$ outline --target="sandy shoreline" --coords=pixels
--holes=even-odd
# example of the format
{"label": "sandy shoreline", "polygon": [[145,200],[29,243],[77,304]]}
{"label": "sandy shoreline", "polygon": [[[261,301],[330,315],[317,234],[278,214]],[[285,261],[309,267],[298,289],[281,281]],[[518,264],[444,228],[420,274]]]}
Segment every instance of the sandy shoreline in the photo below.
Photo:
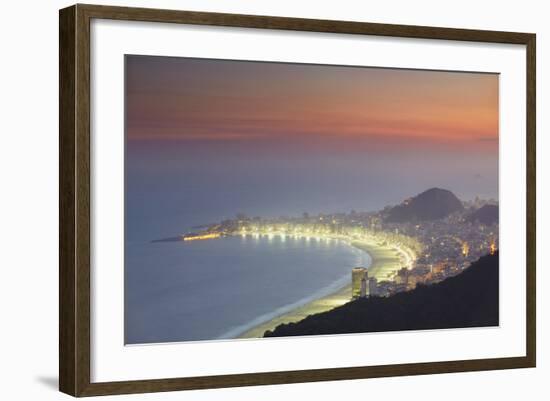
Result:
{"label": "sandy shoreline", "polygon": [[[303,319],[309,315],[330,310],[347,302],[351,299],[351,270],[349,284],[326,296],[319,298],[288,312],[274,318],[240,334],[236,338],[254,338],[263,337],[265,330],[272,330],[280,324],[285,323],[296,322]],[[391,247],[372,242],[362,241],[354,241],[351,245],[368,253],[372,260],[369,270],[369,276],[375,277],[379,280],[388,279],[390,275],[402,266],[398,251]]]}

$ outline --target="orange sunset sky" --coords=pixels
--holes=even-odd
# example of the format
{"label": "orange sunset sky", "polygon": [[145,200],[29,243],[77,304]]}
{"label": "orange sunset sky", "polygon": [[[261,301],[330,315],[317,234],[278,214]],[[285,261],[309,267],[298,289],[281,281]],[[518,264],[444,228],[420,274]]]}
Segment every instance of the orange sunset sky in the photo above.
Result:
{"label": "orange sunset sky", "polygon": [[127,131],[129,140],[226,141],[244,140],[251,142],[269,139],[298,139],[319,141],[337,139],[368,141],[370,145],[390,144],[395,147],[422,142],[437,145],[489,147],[498,140],[498,74],[449,72],[294,64],[130,56],[127,62]]}

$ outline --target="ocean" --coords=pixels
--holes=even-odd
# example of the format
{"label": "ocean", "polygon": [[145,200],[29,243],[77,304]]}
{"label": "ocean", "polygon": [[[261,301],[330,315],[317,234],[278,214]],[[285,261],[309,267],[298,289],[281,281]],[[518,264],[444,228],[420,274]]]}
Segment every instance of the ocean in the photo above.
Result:
{"label": "ocean", "polygon": [[210,340],[233,338],[256,325],[322,296],[326,295],[348,284],[351,278],[351,268],[358,265],[369,266],[370,256],[340,240],[299,239],[272,237],[255,238],[249,237],[230,237],[211,240],[186,242],[139,242],[127,243],[125,273],[125,344],[134,344]]}

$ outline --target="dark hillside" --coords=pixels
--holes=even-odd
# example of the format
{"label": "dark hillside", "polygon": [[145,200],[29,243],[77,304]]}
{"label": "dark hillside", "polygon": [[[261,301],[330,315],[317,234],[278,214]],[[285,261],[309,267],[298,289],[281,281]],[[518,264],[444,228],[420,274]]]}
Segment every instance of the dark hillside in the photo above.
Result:
{"label": "dark hillside", "polygon": [[265,337],[352,333],[472,327],[495,326],[499,324],[499,259],[497,254],[484,256],[459,275],[429,286],[421,285],[414,290],[400,293],[388,298],[361,298],[327,312],[311,315],[299,322],[280,325],[273,331],[265,332]]}
{"label": "dark hillside", "polygon": [[468,216],[467,220],[471,222],[478,222],[486,225],[490,225],[498,223],[499,217],[499,207],[495,205],[485,205],[475,211],[469,216]]}

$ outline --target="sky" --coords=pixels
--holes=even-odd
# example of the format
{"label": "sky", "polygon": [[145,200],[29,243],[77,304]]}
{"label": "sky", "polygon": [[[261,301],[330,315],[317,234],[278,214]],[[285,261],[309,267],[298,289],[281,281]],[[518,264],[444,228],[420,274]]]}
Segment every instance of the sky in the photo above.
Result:
{"label": "sky", "polygon": [[[127,55],[126,60],[126,167],[127,189],[139,203],[156,191],[159,203],[162,196],[173,199],[164,206],[192,204],[213,196],[218,196],[259,213],[293,213],[310,206],[328,212],[353,207],[361,211],[398,203],[403,199],[434,186],[450,189],[465,200],[477,196],[498,198],[498,74],[240,61]],[[174,185],[194,189],[175,194]]]}
{"label": "sky", "polygon": [[482,146],[498,140],[498,75],[430,71],[279,63],[247,62],[203,59],[127,56],[127,76],[128,136],[130,140],[171,139],[190,142],[211,140],[228,142],[242,140],[259,142],[275,138],[279,140],[295,139],[330,141],[334,138],[403,147],[409,146],[411,142],[421,141],[435,145]]}

